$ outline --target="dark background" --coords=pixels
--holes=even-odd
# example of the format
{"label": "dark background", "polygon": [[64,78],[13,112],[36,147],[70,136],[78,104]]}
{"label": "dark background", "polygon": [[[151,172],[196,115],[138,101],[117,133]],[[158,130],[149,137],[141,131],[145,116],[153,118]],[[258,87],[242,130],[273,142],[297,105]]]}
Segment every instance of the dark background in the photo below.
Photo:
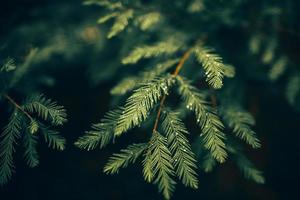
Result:
{"label": "dark background", "polygon": [[[103,81],[95,87],[91,85],[86,74],[86,66],[89,61],[86,52],[80,52],[80,59],[64,61],[62,57],[47,65],[56,65],[52,73],[57,81],[53,87],[40,87],[43,92],[66,107],[69,117],[69,121],[62,129],[61,133],[67,140],[67,149],[63,152],[52,151],[42,145],[39,146],[40,160],[40,166],[32,170],[26,167],[20,154],[16,154],[16,173],[9,184],[0,189],[0,200],[41,199],[45,200],[52,199],[114,199],[118,200],[127,199],[161,199],[156,187],[143,181],[141,168],[138,164],[121,171],[119,175],[111,176],[104,175],[101,170],[110,154],[117,151],[124,146],[133,138],[134,133],[130,133],[128,137],[121,138],[116,145],[111,145],[103,150],[88,152],[82,151],[73,146],[75,140],[90,128],[90,124],[99,120],[110,107],[111,97],[109,90],[114,85],[114,80]],[[264,86],[257,83],[251,83],[253,93],[251,98],[255,98],[255,106],[257,123],[256,130],[262,141],[262,148],[257,151],[247,151],[248,155],[258,168],[265,172],[266,184],[258,185],[244,179],[233,164],[229,161],[218,167],[210,174],[200,173],[200,183],[198,191],[193,191],[178,184],[173,199],[296,199],[298,195],[299,167],[300,114],[293,109],[279,93],[271,90],[264,90]],[[43,21],[53,27],[63,29],[66,23],[74,24],[86,17],[93,23],[99,14],[95,8],[81,7],[81,1],[75,0],[71,1],[37,0],[13,0],[0,3],[0,31],[1,41],[14,31],[14,27],[24,23],[30,24],[31,21]],[[64,17],[55,16],[56,8],[61,6],[70,7],[71,11]],[[291,40],[290,49],[297,49],[300,37],[287,35],[287,40]],[[293,53],[299,56],[299,51]],[[99,67],[104,67],[100,62]]]}

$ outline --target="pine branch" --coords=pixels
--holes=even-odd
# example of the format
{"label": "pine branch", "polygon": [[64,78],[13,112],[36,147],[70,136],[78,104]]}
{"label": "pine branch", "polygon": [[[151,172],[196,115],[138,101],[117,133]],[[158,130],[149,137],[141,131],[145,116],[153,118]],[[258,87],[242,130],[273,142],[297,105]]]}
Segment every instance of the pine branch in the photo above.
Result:
{"label": "pine branch", "polygon": [[[179,62],[176,67],[174,72],[172,74],[173,78],[176,78],[181,70],[185,63],[188,59],[190,55],[190,53],[192,49],[188,49],[183,55],[180,59]],[[157,115],[154,126],[153,131],[154,132],[156,132],[160,118],[161,114],[164,104],[164,103],[166,99],[166,93],[161,99],[160,104],[159,111],[158,109]]]}
{"label": "pine branch", "polygon": [[134,64],[138,62],[140,60],[144,58],[148,58],[157,57],[163,55],[169,55],[173,54],[178,51],[181,45],[175,40],[171,38],[169,40],[157,43],[151,46],[146,46],[136,47],[127,57],[123,58],[122,63],[125,65],[130,64]]}
{"label": "pine branch", "polygon": [[24,136],[24,140],[23,142],[25,150],[24,155],[25,160],[28,166],[32,168],[38,166],[39,162],[39,157],[36,149],[37,143],[37,136],[30,134],[32,133],[25,132]]}
{"label": "pine branch", "polygon": [[56,105],[58,104],[50,99],[46,99],[43,95],[36,95],[38,96],[33,96],[27,99],[26,103],[23,105],[23,109],[29,112],[33,113],[37,113],[39,117],[46,121],[50,120],[52,124],[56,126],[64,124],[67,121],[66,116],[66,111],[63,106]]}
{"label": "pine branch", "polygon": [[195,112],[196,118],[197,118],[197,122],[200,126],[202,130],[201,136],[203,137],[204,147],[210,151],[212,155],[218,162],[223,163],[227,156],[226,149],[224,141],[225,139],[225,135],[222,131],[224,127],[221,121],[214,110],[210,107],[201,93],[187,81],[181,77],[177,75],[177,79],[179,83],[179,93],[182,97],[186,104],[188,109]]}
{"label": "pine branch", "polygon": [[154,132],[150,141],[146,154],[144,162],[144,176],[146,181],[150,182],[154,181],[155,184],[158,184],[159,191],[163,193],[165,199],[170,199],[171,195],[175,188],[175,183],[176,183],[173,179],[174,174],[173,160],[171,156],[171,152],[167,149],[167,141],[159,132]]}
{"label": "pine branch", "polygon": [[261,147],[260,140],[256,137],[256,133],[252,130],[251,131],[251,126],[255,126],[255,121],[251,114],[246,112],[242,111],[236,107],[229,107],[224,109],[223,114],[224,120],[233,131],[236,135],[238,137],[245,141],[248,144],[252,146],[252,148],[257,148]]}
{"label": "pine branch", "polygon": [[37,121],[35,120],[31,120],[30,124],[28,128],[31,134],[35,134],[38,130],[39,129],[39,125]]}
{"label": "pine branch", "polygon": [[17,109],[20,111],[32,121],[34,121],[34,120],[29,113],[24,110],[22,106],[21,106],[17,103],[9,96],[5,94],[3,96]]}
{"label": "pine branch", "polygon": [[20,136],[21,126],[22,120],[22,116],[20,112],[16,109],[15,110],[11,116],[7,125],[1,134],[0,151],[0,185],[4,185],[8,182],[12,175],[14,166],[13,161],[13,155],[15,151],[16,140],[21,137]]}
{"label": "pine branch", "polygon": [[132,128],[138,126],[148,117],[149,113],[154,106],[159,100],[163,94],[167,94],[168,88],[172,85],[173,81],[172,76],[167,75],[166,77],[156,78],[148,82],[141,84],[141,87],[135,90],[133,94],[127,99],[123,112],[120,117],[117,126],[115,130],[115,135],[118,136]]}
{"label": "pine branch", "polygon": [[218,55],[214,53],[212,49],[198,46],[193,50],[198,61],[203,67],[205,71],[206,80],[210,86],[211,86],[215,89],[220,89],[223,85],[223,79],[225,71],[225,66],[223,63],[222,58]]}
{"label": "pine branch", "polygon": [[166,135],[169,147],[173,157],[175,169],[176,169],[176,173],[179,178],[183,183],[183,184],[192,188],[197,189],[198,187],[198,183],[197,174],[195,169],[197,169],[195,156],[191,149],[190,144],[188,140],[185,136],[188,132],[185,127],[182,121],[178,117],[178,113],[172,112],[167,110],[163,110],[164,118],[162,124],[162,128]]}
{"label": "pine branch", "polygon": [[110,93],[113,95],[123,95],[132,90],[136,87],[136,86],[141,80],[141,78],[133,76],[130,76],[123,79],[115,86],[111,89]]}
{"label": "pine branch", "polygon": [[118,173],[121,168],[125,168],[130,164],[135,162],[142,153],[143,153],[147,146],[147,144],[143,143],[139,144],[134,144],[129,146],[125,149],[121,150],[121,152],[117,154],[113,154],[113,155],[105,166],[103,172],[109,174],[114,174]]}
{"label": "pine branch", "polygon": [[50,130],[42,126],[41,128],[42,130],[42,134],[46,143],[48,144],[48,147],[52,147],[51,148],[56,150],[63,151],[65,148],[66,139],[59,135],[59,133],[53,130]]}
{"label": "pine branch", "polygon": [[123,95],[132,90],[137,86],[138,86],[139,83],[144,82],[148,80],[152,80],[154,78],[158,76],[160,76],[173,66],[178,62],[178,59],[171,59],[164,62],[158,64],[152,68],[145,71],[136,76],[133,76],[127,77],[122,80],[111,90],[111,94],[116,95]]}
{"label": "pine branch", "polygon": [[117,109],[116,109],[107,113],[101,121],[100,123],[92,125],[92,129],[94,129],[85,133],[87,134],[83,136],[78,139],[75,143],[76,146],[82,149],[88,150],[89,151],[95,149],[98,145],[101,148],[105,147],[108,144],[114,139],[114,130],[117,125],[118,120],[120,117],[122,113],[123,108]]}

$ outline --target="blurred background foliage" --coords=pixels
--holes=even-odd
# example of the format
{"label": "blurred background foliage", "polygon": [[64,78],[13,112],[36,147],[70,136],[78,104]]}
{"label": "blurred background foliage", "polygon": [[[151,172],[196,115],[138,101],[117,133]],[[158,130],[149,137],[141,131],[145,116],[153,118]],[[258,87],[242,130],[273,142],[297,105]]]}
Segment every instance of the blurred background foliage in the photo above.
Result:
{"label": "blurred background foliage", "polygon": [[[129,134],[119,140],[118,145],[111,145],[102,151],[83,152],[73,147],[73,142],[89,128],[90,124],[98,120],[118,99],[111,99],[110,90],[119,79],[137,70],[120,66],[121,59],[127,51],[140,41],[151,41],[157,38],[166,37],[166,33],[157,34],[149,38],[135,28],[130,28],[127,33],[111,40],[106,40],[106,33],[110,25],[97,25],[98,18],[104,14],[104,10],[96,6],[83,6],[81,0],[12,0],[1,4],[0,13],[0,55],[1,67],[9,59],[14,59],[15,65],[26,69],[19,82],[10,92],[18,101],[32,93],[41,92],[56,100],[68,110],[69,123],[63,127],[62,134],[68,141],[65,152],[52,152],[42,145],[39,145],[40,159],[40,167],[31,170],[24,166],[21,155],[16,154],[17,173],[8,185],[0,189],[1,199],[85,199],[89,198],[108,199],[159,199],[156,188],[143,182],[140,168],[135,166],[124,170],[118,176],[105,176],[101,170],[109,155],[123,147],[133,139],[138,140],[139,134]],[[299,15],[300,2],[296,0],[277,1],[234,0],[225,1],[220,0],[206,1],[204,5],[199,1],[162,1],[161,5],[166,13],[172,13],[172,6],[188,8],[189,12],[202,17],[202,24],[197,23],[197,17],[180,18],[182,12],[176,13],[172,26],[177,29],[196,31],[209,38],[208,44],[216,48],[218,52],[237,68],[238,77],[235,81],[233,92],[238,98],[241,85],[246,88],[247,108],[257,119],[256,131],[262,142],[262,148],[257,151],[246,151],[253,161],[265,173],[266,184],[258,185],[243,179],[230,160],[209,174],[200,174],[199,189],[195,191],[179,186],[174,195],[174,199],[190,198],[227,199],[286,199],[297,194],[297,184],[299,176],[299,165],[297,161],[299,157],[299,96],[296,91],[300,89],[299,72],[300,33],[299,24]],[[0,112],[0,124],[2,128],[6,122],[8,112]],[[129,33],[136,36],[131,41],[125,36]],[[144,0],[145,5],[158,1]],[[5,104],[1,101],[0,110],[4,110]],[[0,91],[5,84],[0,83]]]}

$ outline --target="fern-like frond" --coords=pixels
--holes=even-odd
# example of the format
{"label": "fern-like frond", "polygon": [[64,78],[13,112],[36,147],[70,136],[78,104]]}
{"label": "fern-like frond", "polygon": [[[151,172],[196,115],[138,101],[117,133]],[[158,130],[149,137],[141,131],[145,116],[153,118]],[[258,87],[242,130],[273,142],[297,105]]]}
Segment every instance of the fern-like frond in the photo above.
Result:
{"label": "fern-like frond", "polygon": [[38,95],[30,97],[29,97],[26,102],[23,106],[24,110],[25,110],[31,113],[37,113],[39,117],[40,117],[44,120],[49,120],[55,126],[64,124],[67,121],[66,116],[66,111],[63,106],[60,106],[56,104],[58,103],[49,99],[48,99],[42,95]]}
{"label": "fern-like frond", "polygon": [[247,112],[243,111],[236,107],[229,107],[224,109],[223,110],[223,117],[225,121],[228,125],[233,131],[236,135],[238,137],[245,141],[248,144],[252,146],[252,148],[259,148],[261,145],[259,140],[256,136],[256,133],[250,127],[255,125],[255,121],[251,114]]}
{"label": "fern-like frond", "polygon": [[114,130],[117,124],[119,118],[122,113],[122,108],[118,109],[117,109],[107,112],[101,122],[92,126],[92,130],[85,133],[87,134],[83,136],[78,139],[75,143],[76,146],[82,149],[89,150],[87,151],[95,149],[98,145],[101,148],[105,147],[108,144],[113,140],[114,136]]}
{"label": "fern-like frond", "polygon": [[134,64],[136,63],[143,58],[147,58],[156,57],[163,55],[169,55],[173,54],[177,51],[178,51],[181,45],[180,44],[180,43],[172,38],[166,41],[160,42],[150,46],[146,46],[136,47],[127,57],[123,58],[122,63],[125,65],[130,64]]}
{"label": "fern-like frond", "polygon": [[39,125],[37,121],[33,119],[32,119],[28,128],[31,134],[35,134],[38,130],[39,129]]}
{"label": "fern-like frond", "polygon": [[167,139],[157,132],[154,132],[147,149],[145,158],[144,162],[144,176],[147,181],[154,181],[155,184],[158,184],[159,191],[163,193],[165,199],[170,199],[173,191],[174,191],[176,182],[173,179],[175,174],[173,165],[173,160],[170,152],[167,146]]}
{"label": "fern-like frond", "polygon": [[139,125],[148,117],[149,113],[154,106],[159,100],[163,94],[167,94],[169,88],[173,82],[173,79],[171,75],[167,75],[166,77],[155,78],[152,80],[142,84],[139,88],[135,90],[133,94],[127,99],[123,112],[119,118],[117,126],[115,130],[115,136],[119,136],[130,129]]}
{"label": "fern-like frond", "polygon": [[22,114],[15,110],[9,119],[7,126],[6,126],[1,134],[0,151],[0,185],[3,185],[8,182],[12,175],[14,166],[13,161],[13,155],[15,151],[16,140],[20,137],[20,133],[22,126]]}
{"label": "fern-like frond", "polygon": [[108,33],[107,38],[109,38],[109,39],[115,36],[122,31],[127,27],[130,19],[133,18],[134,11],[131,9],[129,9],[125,11],[120,13],[119,14],[116,18],[114,23],[112,27],[111,28],[110,32]]}
{"label": "fern-like frond", "polygon": [[183,183],[183,184],[192,188],[197,189],[198,187],[198,183],[197,174],[195,170],[197,168],[195,156],[192,151],[191,146],[188,140],[185,135],[189,133],[188,132],[185,127],[182,121],[178,118],[178,113],[172,112],[168,110],[164,110],[164,119],[162,123],[162,129],[166,134],[167,139],[169,147],[173,157],[176,174]]}
{"label": "fern-like frond", "polygon": [[156,77],[161,75],[173,66],[178,62],[178,59],[171,59],[164,62],[160,63],[159,63],[152,68],[145,71],[136,76],[127,77],[122,80],[111,90],[111,94],[116,95],[123,95],[132,90],[136,87],[139,83],[144,82],[147,80],[150,80]]}
{"label": "fern-like frond", "polygon": [[204,96],[198,91],[198,89],[193,86],[186,80],[180,76],[176,76],[179,83],[179,92],[186,104],[186,106],[189,110],[194,111],[197,119],[197,122],[200,126],[202,130],[201,136],[203,137],[204,147],[209,150],[214,158],[221,163],[223,163],[227,156],[226,149],[224,141],[225,139],[225,135],[222,131],[224,126],[220,119],[214,110],[205,100]]}
{"label": "fern-like frond", "polygon": [[121,168],[126,168],[129,164],[134,163],[138,158],[144,151],[146,149],[147,145],[146,143],[142,143],[138,144],[133,144],[129,146],[125,149],[122,149],[120,153],[113,154],[113,155],[105,166],[103,172],[109,174],[114,174],[118,173]]}
{"label": "fern-like frond", "polygon": [[48,129],[44,127],[42,127],[42,134],[46,143],[48,144],[48,147],[52,147],[51,148],[56,150],[63,151],[65,148],[66,139],[59,135],[59,133],[53,130]]}
{"label": "fern-like frond", "polygon": [[215,54],[213,50],[212,49],[198,46],[194,48],[194,53],[196,57],[198,62],[203,66],[205,72],[206,80],[210,86],[211,86],[216,89],[220,89],[223,85],[223,81],[224,73],[225,68],[222,59],[219,55]]}
{"label": "fern-like frond", "polygon": [[28,166],[32,168],[37,166],[39,163],[39,157],[36,149],[37,143],[37,136],[30,134],[32,133],[26,132],[25,132],[24,136],[24,140],[23,142],[25,150],[24,155],[25,160]]}

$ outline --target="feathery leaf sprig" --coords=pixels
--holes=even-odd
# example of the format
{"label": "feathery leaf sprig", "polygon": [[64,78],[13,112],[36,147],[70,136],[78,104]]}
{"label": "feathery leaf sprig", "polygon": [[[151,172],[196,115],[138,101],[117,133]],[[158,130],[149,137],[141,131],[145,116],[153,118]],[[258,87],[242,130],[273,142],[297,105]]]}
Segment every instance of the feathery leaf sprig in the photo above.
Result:
{"label": "feathery leaf sprig", "polygon": [[214,158],[221,163],[223,163],[227,156],[226,149],[224,141],[225,139],[225,135],[222,131],[224,127],[222,122],[212,107],[206,102],[204,97],[194,86],[190,85],[189,81],[186,80],[179,75],[177,78],[179,85],[179,92],[186,104],[186,106],[189,110],[194,111],[197,119],[197,122],[200,126],[202,130],[201,136],[203,137],[204,147],[208,149],[211,153]]}
{"label": "feathery leaf sprig", "polygon": [[223,112],[222,111],[223,115],[225,121],[228,125],[233,131],[236,135],[238,137],[245,141],[246,143],[250,145],[254,148],[259,148],[261,145],[259,140],[256,136],[256,134],[251,128],[251,126],[255,125],[255,121],[251,114],[241,110],[236,107],[228,107],[230,108],[225,108]]}
{"label": "feathery leaf sprig", "polygon": [[198,183],[197,174],[195,170],[197,169],[196,161],[194,153],[192,151],[191,146],[186,136],[188,132],[185,127],[184,124],[179,118],[177,113],[165,109],[163,112],[164,114],[164,118],[162,124],[162,129],[166,135],[169,147],[173,157],[176,174],[183,183],[185,185],[191,187],[195,189],[198,188]]}

